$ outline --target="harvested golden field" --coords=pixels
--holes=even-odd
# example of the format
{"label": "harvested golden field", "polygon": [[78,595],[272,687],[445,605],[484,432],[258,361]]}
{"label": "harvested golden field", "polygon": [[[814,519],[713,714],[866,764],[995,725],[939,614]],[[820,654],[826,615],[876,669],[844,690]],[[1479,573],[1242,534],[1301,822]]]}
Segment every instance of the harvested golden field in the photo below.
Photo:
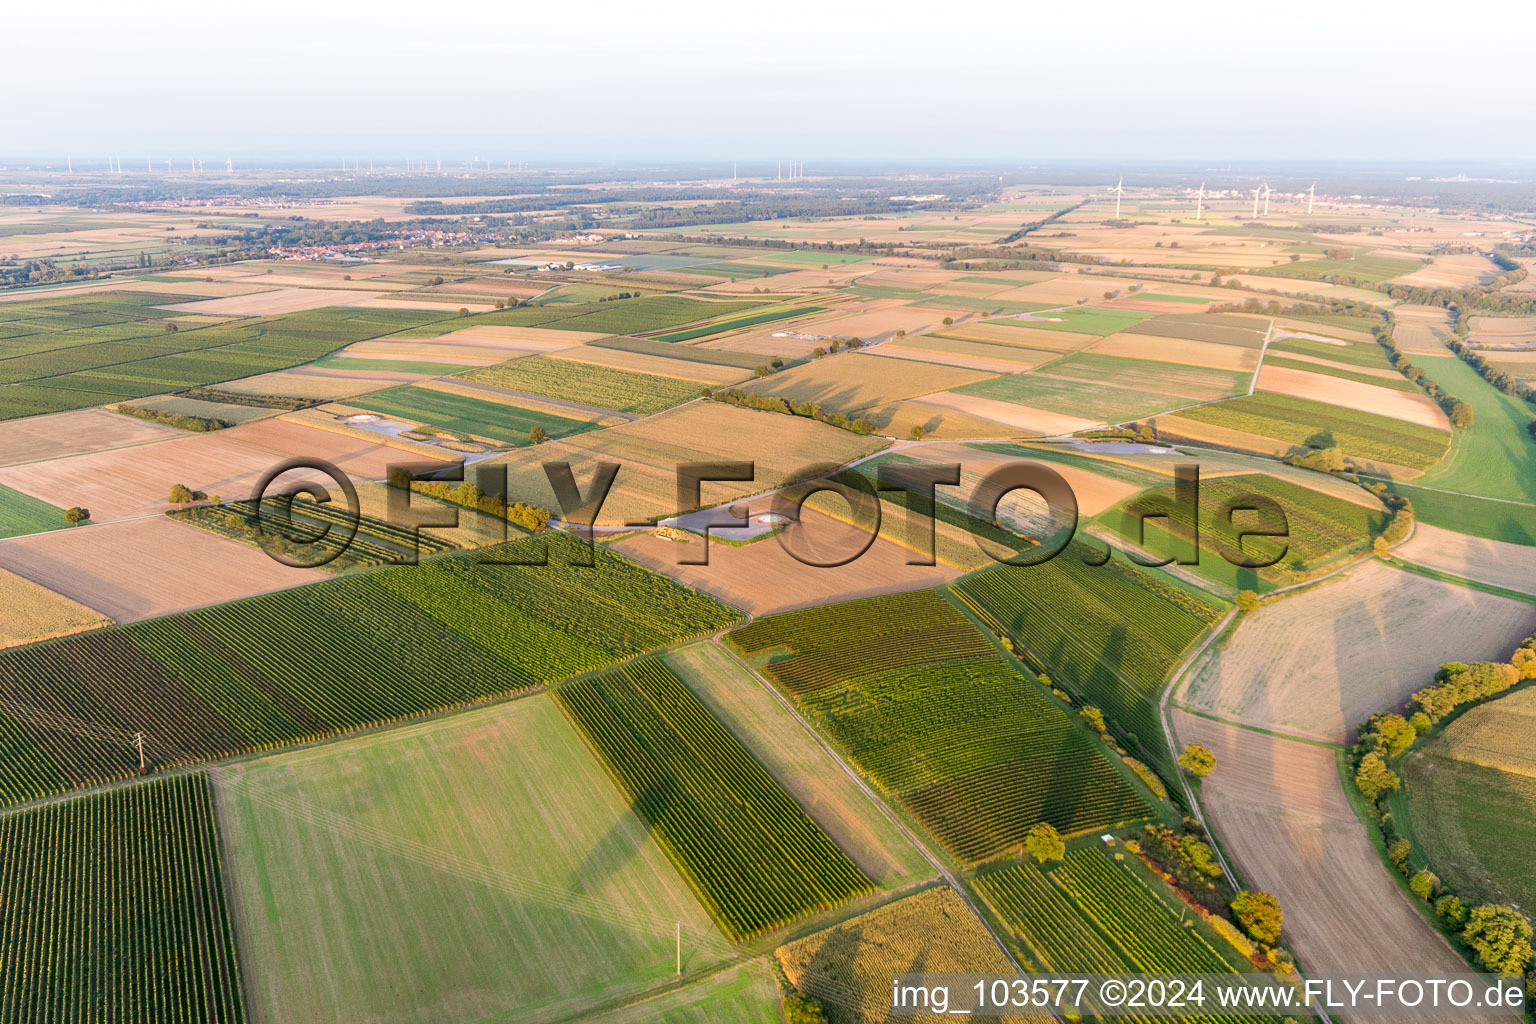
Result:
{"label": "harvested golden field", "polygon": [[618,525],[667,517],[677,513],[677,469],[685,463],[736,461],[755,462],[754,481],[704,483],[701,503],[709,505],[760,493],[799,478],[813,464],[847,462],[880,449],[885,441],[864,437],[807,418],[749,410],[713,402],[691,402],[642,420],[547,443],[486,461],[507,466],[509,495],[553,510],[559,507],[542,466],[547,462],[568,461],[584,495],[589,489],[596,462],[613,462],[622,466],[597,521],[600,525]]}
{"label": "harvested golden field", "polygon": [[60,507],[82,506],[89,509],[96,523],[165,510],[169,487],[178,483],[228,499],[247,498],[257,479],[282,458],[270,451],[245,445],[220,433],[186,435],[145,445],[62,458],[47,462],[0,469],[0,483]]}
{"label": "harvested golden field", "polygon": [[744,386],[747,391],[789,401],[820,403],[828,412],[843,412],[850,415],[872,406],[888,404],[990,378],[996,375],[987,372],[923,362],[890,358],[875,358],[860,352],[849,352],[826,357],[786,370]]}
{"label": "harvested golden field", "polygon": [[116,448],[124,448],[186,435],[179,429],[100,409],[85,409],[0,422],[0,464],[11,465],[48,460]]}
{"label": "harvested golden field", "polygon": [[910,400],[887,405],[871,407],[860,414],[873,423],[877,432],[885,436],[901,438],[909,437],[914,426],[921,426],[929,440],[956,440],[1010,438],[1031,435],[1035,432],[1022,431],[999,422],[930,404],[923,400]]}
{"label": "harvested golden field", "polygon": [[1266,365],[1258,373],[1258,390],[1300,397],[1391,417],[1412,423],[1449,430],[1451,425],[1443,410],[1425,394],[1379,387],[1324,374]]}
{"label": "harvested golden field", "polygon": [[1087,351],[1100,354],[1145,359],[1235,371],[1252,372],[1258,365],[1260,353],[1257,349],[1201,341],[1141,334],[1118,333],[1109,335],[1095,344],[1087,346]]}
{"label": "harvested golden field", "polygon": [[1393,313],[1395,322],[1392,337],[1397,348],[1407,355],[1426,354],[1443,355],[1446,351],[1446,344],[1452,334],[1449,312],[1439,307],[1403,304],[1394,308]]}
{"label": "harvested golden field", "polygon": [[1247,617],[1222,647],[1208,651],[1191,673],[1183,700],[1186,705],[1238,722],[1331,742],[1341,742],[1370,714],[1406,700],[1411,693],[1430,684],[1440,665],[1446,662],[1507,659],[1516,642],[1536,630],[1536,606],[1405,572],[1373,559],[1316,586],[1273,601]]}
{"label": "harvested golden field", "polygon": [[370,291],[316,288],[281,287],[268,291],[254,292],[249,294],[168,305],[163,309],[195,314],[229,316],[266,316],[298,312],[330,306],[355,305],[373,295]]}
{"label": "harvested golden field", "polygon": [[[867,354],[876,356],[934,363],[951,367],[974,370],[990,374],[1005,374],[1017,372],[1030,368],[1034,364],[1001,360],[985,355],[970,355],[957,351],[938,351],[905,347],[887,343],[874,348]],[[960,346],[968,343],[950,341],[949,345]]]}
{"label": "harvested golden field", "polygon": [[968,315],[966,310],[894,305],[855,313],[845,317],[817,319],[813,326],[802,326],[802,330],[839,337],[857,337],[867,341],[893,335],[901,329],[910,334],[919,331],[942,326],[943,318],[958,319]]}
{"label": "harvested golden field", "polygon": [[532,352],[544,352],[597,340],[609,336],[601,333],[557,330],[531,327],[484,325],[453,332],[444,338],[475,343],[493,342],[505,345],[511,349]]}
{"label": "harvested golden field", "polygon": [[315,367],[303,367],[259,375],[221,384],[219,389],[253,395],[267,395],[317,400],[341,400],[376,391],[402,383],[407,383],[423,379],[423,375],[403,372],[323,369]]}
{"label": "harvested golden field", "polygon": [[[1201,783],[1200,795],[1207,823],[1213,827],[1249,887],[1276,895],[1284,909],[1286,945],[1313,971],[1391,976],[1407,963],[1426,976],[1467,972],[1466,963],[1403,894],[1346,800],[1331,749],[1243,729],[1176,711],[1171,712],[1178,744],[1199,742],[1214,752],[1218,768]],[[1457,1017],[1469,1021],[1489,1018]]]}
{"label": "harvested golden field", "polygon": [[[914,895],[779,948],[775,953],[791,985],[823,1002],[829,1024],[883,1024],[891,1019],[891,976],[904,973],[1013,973],[1012,963],[964,900],[946,885]],[[1051,1016],[989,1018],[1012,1023],[1050,1024]],[[951,1018],[936,1013],[896,1018],[929,1024]]]}
{"label": "harvested golden field", "polygon": [[111,624],[110,619],[77,602],[11,572],[0,570],[0,649],[67,635]]}
{"label": "harvested golden field", "polygon": [[[945,494],[971,495],[985,475],[1003,466],[1031,459],[1032,449],[1020,445],[1016,450],[1002,451],[957,445],[940,444],[897,448],[903,455],[929,462],[947,465],[957,463],[961,466],[961,483],[957,489],[946,488]],[[1143,489],[1134,484],[1095,472],[1096,460],[1084,458],[1076,464],[1053,460],[1046,464],[1065,479],[1076,496],[1081,516],[1096,516]],[[1031,492],[1019,491],[1009,496],[1000,507],[1003,519],[1044,516],[1045,502]]]}
{"label": "harvested golden field", "polygon": [[1005,437],[1011,432],[1045,436],[1071,433],[1097,425],[1094,421],[1002,401],[947,391],[942,391],[921,397],[920,404],[953,411],[969,416],[995,421],[1006,429],[1002,432]]}
{"label": "harvested golden field", "polygon": [[0,566],[117,621],[128,622],[331,578],[324,570],[295,569],[281,564],[259,550],[162,517],[58,531],[0,543]]}
{"label": "harvested golden field", "polygon": [[1536,317],[1504,317],[1474,316],[1468,321],[1472,339],[1477,344],[1495,346],[1536,345]]}
{"label": "harvested golden field", "polygon": [[737,367],[692,361],[682,358],[671,358],[621,350],[584,345],[570,348],[554,353],[552,357],[580,364],[588,364],[692,381],[715,386],[722,386],[740,382],[751,376],[751,372]]}
{"label": "harvested golden field", "polygon": [[1429,288],[1447,288],[1462,289],[1472,287],[1497,277],[1501,272],[1492,261],[1478,254],[1437,255],[1423,268],[1393,279],[1393,283]]}
{"label": "harvested golden field", "polygon": [[1028,327],[1026,321],[1006,322],[969,322],[942,328],[932,333],[945,337],[1022,347],[1026,349],[1059,353],[1072,352],[1098,340],[1100,336],[1062,331]]}
{"label": "harvested golden field", "polygon": [[1536,573],[1532,572],[1533,555],[1530,547],[1464,535],[1418,521],[1411,539],[1394,550],[1394,557],[1465,578],[1520,592],[1536,595]]}
{"label": "harvested golden field", "polygon": [[612,548],[628,558],[756,616],[889,593],[937,587],[958,578],[960,572],[944,565],[918,566],[906,564],[914,553],[883,537],[893,530],[905,530],[904,523],[882,523],[880,534],[862,555],[845,565],[825,568],[803,564],[789,552],[795,551],[814,561],[833,561],[848,557],[869,542],[869,534],[857,526],[807,509],[799,522],[782,535],[787,551],[778,538],[765,538],[740,547],[719,540],[730,541],[731,531],[721,531],[709,545],[709,565],[679,565],[677,560],[703,558],[703,538],[694,537],[687,543],[670,541],[645,532],[615,543]]}
{"label": "harvested golden field", "polygon": [[280,457],[317,458],[331,463],[351,477],[364,480],[384,479],[390,465],[411,461],[400,449],[385,442],[399,440],[368,432],[359,435],[337,430],[330,424],[323,425],[323,413],[319,410],[305,410],[278,418],[245,425],[221,432],[226,439],[259,448]]}

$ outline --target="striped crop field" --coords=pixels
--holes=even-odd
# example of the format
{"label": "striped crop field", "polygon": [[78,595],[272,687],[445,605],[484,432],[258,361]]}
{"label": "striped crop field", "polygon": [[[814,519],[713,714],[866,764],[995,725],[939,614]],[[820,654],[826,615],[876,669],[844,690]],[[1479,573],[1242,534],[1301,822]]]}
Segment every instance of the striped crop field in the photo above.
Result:
{"label": "striped crop field", "polygon": [[976,864],[1020,849],[1028,829],[1046,820],[1068,835],[1150,815],[1149,805],[1106,754],[1101,742],[1033,681],[1025,679],[988,638],[936,592],[923,591],[768,617],[735,631],[730,639],[751,658],[768,660],[761,670],[776,681],[863,770],[927,828],[955,858]]}
{"label": "striped crop field", "polygon": [[659,659],[650,658],[563,686],[554,693],[558,703],[586,738],[666,852],[728,934],[740,941],[812,912],[836,906],[873,887],[870,881],[701,702]]}
{"label": "striped crop field", "polygon": [[1062,686],[1086,702],[1100,707],[1140,752],[1142,759],[1172,772],[1157,713],[1157,699],[1169,675],[1190,647],[1222,616],[1224,608],[1174,584],[1165,574],[1112,560],[1101,566],[1084,562],[1094,554],[1076,541],[1057,557],[1042,565],[1022,568],[1004,565],[968,576],[952,585],[953,592],[992,630],[1005,637]]}
{"label": "striped crop field", "polygon": [[[138,770],[131,735],[143,730],[152,769],[181,765],[304,742],[487,700],[596,668],[658,647],[719,630],[737,620],[737,612],[598,548],[592,568],[568,564],[586,546],[553,534],[456,557],[356,574],[278,593],[0,652],[0,805],[129,776]],[[487,558],[534,560],[545,543],[549,549],[549,565],[481,564]]]}
{"label": "striped crop field", "polygon": [[41,807],[0,819],[0,1021],[17,1024],[238,1024],[246,1020],[233,931],[223,889],[219,833],[207,777],[197,774],[164,779]]}

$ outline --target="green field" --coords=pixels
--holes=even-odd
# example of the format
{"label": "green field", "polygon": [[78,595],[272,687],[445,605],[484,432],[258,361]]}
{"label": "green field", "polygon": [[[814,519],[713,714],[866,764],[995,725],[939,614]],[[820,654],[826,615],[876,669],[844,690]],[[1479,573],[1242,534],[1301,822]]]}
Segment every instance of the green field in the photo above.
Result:
{"label": "green field", "polygon": [[[1372,509],[1261,473],[1203,479],[1200,488],[1200,560],[1195,572],[1234,591],[1248,589],[1262,593],[1289,584],[1368,548],[1372,539],[1384,529],[1389,515],[1379,507]],[[1194,521],[1181,506],[1176,516],[1146,519],[1147,550],[1159,557],[1178,557],[1188,554],[1193,536]],[[1264,521],[1255,513],[1238,513],[1234,519],[1223,514],[1225,508],[1241,506],[1249,496],[1276,501],[1285,514],[1288,537],[1283,541],[1252,538],[1239,551],[1233,527],[1257,526]],[[1149,498],[1162,498],[1172,507],[1173,489],[1171,484],[1127,500],[1098,519],[1129,544],[1139,543],[1138,520],[1132,512]],[[1253,569],[1239,568],[1231,562],[1267,558],[1275,552],[1279,543],[1287,545],[1288,553],[1274,566]]]}
{"label": "green field", "polygon": [[589,364],[577,364],[544,356],[529,356],[462,374],[463,379],[515,391],[558,399],[618,412],[646,415],[656,413],[698,396],[702,386],[695,382]]}
{"label": "green field", "polygon": [[1338,447],[1348,457],[1388,463],[1413,469],[1428,469],[1441,459],[1452,442],[1447,431],[1337,405],[1271,393],[1262,393],[1182,411],[1180,416],[1297,445],[1317,448]]}
{"label": "green field", "polygon": [[1185,339],[1257,349],[1262,348],[1268,323],[1226,314],[1164,314],[1125,328],[1128,333]]}
{"label": "green field", "polygon": [[351,356],[330,356],[314,360],[313,365],[322,369],[367,370],[419,374],[433,376],[445,376],[463,372],[465,366],[461,363],[440,363],[422,360],[371,359]]}
{"label": "green field", "polygon": [[547,437],[552,439],[596,429],[596,424],[588,421],[561,417],[480,399],[408,385],[353,400],[348,404],[369,411],[456,432],[475,435],[521,446],[529,444],[529,432],[535,426],[543,427]]}
{"label": "green field", "polygon": [[63,510],[0,484],[0,539],[50,531],[67,526]]}
{"label": "green field", "polygon": [[[1287,337],[1270,343],[1269,351],[1304,355],[1339,363],[1367,368],[1390,370],[1396,372],[1383,347],[1373,342],[1351,342],[1341,341],[1335,344],[1303,338]],[[1418,387],[1401,378],[1414,391]]]}
{"label": "green field", "polygon": [[730,937],[740,940],[780,926],[816,910],[836,906],[872,887],[869,880],[665,664],[654,657],[566,684],[554,697],[606,765],[635,810]]}
{"label": "green field", "polygon": [[1524,907],[1536,906],[1536,877],[1530,869],[1530,852],[1536,848],[1536,761],[1530,739],[1536,720],[1536,690],[1528,686],[1467,710],[1403,760],[1405,791],[1393,797],[1394,813],[1408,819],[1412,837],[1422,846],[1429,863],[1451,890],[1471,902],[1511,903]]}
{"label": "green field", "polygon": [[672,343],[682,342],[765,323],[824,311],[824,306],[796,306],[770,310],[722,319],[691,328],[654,335],[656,340]]}
{"label": "green field", "polygon": [[1042,319],[1005,319],[986,322],[1012,326],[1097,335],[1103,337],[1132,327],[1150,318],[1152,314],[1132,311],[1089,307],[1071,307],[1062,309],[1054,309],[1041,314]]}
{"label": "green field", "polygon": [[0,817],[0,1019],[29,1024],[74,1024],[81,1021],[111,1021],[126,1024],[241,1024],[247,1019],[235,941],[224,889],[221,842],[207,777],[193,774],[126,787]]}
{"label": "green field", "polygon": [[[733,610],[598,548],[591,568],[569,564],[587,548],[563,535],[552,534],[476,552],[367,572],[245,600],[0,652],[0,805],[128,776],[138,768],[128,737],[142,729],[150,738],[146,750],[157,769],[322,738],[492,698],[597,668],[648,650],[719,630],[738,619]],[[488,560],[530,562],[547,544],[548,566],[485,564]]]}
{"label": "green field", "polygon": [[250,545],[276,544],[284,537],[318,538],[310,545],[286,549],[297,561],[314,562],[319,551],[336,556],[324,567],[332,571],[410,563],[417,559],[456,549],[457,545],[444,540],[430,531],[399,526],[373,516],[360,513],[354,522],[349,509],[334,503],[319,504],[302,497],[286,506],[274,500],[264,501],[259,510],[251,499],[216,505],[201,505],[167,513],[171,518]]}
{"label": "green field", "polygon": [[1529,427],[1536,415],[1536,405],[1499,392],[1472,368],[1453,356],[1420,359],[1420,363],[1442,387],[1473,406],[1474,426],[1456,434],[1449,458],[1414,483],[1427,487],[1490,498],[1502,498],[1536,504],[1536,440]]}
{"label": "green field", "polygon": [[1252,376],[1248,374],[1148,360],[1076,352],[1033,371],[994,378],[951,389],[958,392],[1113,424],[1133,420],[1199,402],[1213,401],[1247,391]]}
{"label": "green field", "polygon": [[581,739],[546,695],[220,770],[219,804],[229,837],[230,869],[251,991],[269,1021],[322,1019],[402,1022],[583,1017],[585,1009],[671,982],[674,972],[674,927],[682,921],[685,972],[701,971],[718,962],[730,949]]}
{"label": "green field", "polygon": [[[1192,926],[1195,916],[1130,853],[1114,853],[1125,861],[1113,859],[1110,851],[1096,844],[1069,850],[1065,862],[1045,871],[1028,862],[978,876],[974,886],[1026,960],[1048,971],[1063,973],[1176,973],[1225,974],[1253,970],[1244,958],[1205,926]],[[1145,1024],[1151,1018],[1115,1014],[1115,1018]],[[1196,1015],[1171,1020],[1207,1020]],[[1275,1018],[1256,1017],[1252,1020],[1273,1022]]]}
{"label": "green field", "polygon": [[770,252],[760,256],[751,257],[752,262],[795,264],[802,269],[819,267],[823,265],[833,267],[866,261],[872,257],[861,254],[802,250],[783,252]]}
{"label": "green field", "polygon": [[1369,286],[1418,270],[1425,264],[1417,260],[1365,255],[1349,259],[1327,259],[1303,260],[1268,268],[1254,270],[1249,273],[1260,275],[1319,281],[1334,278],[1347,278],[1357,283]]}
{"label": "green field", "polygon": [[[166,311],[154,307],[196,297],[116,291],[106,295],[13,302],[0,311],[0,384],[12,385],[0,389],[0,419],[76,409],[128,398],[138,398],[255,375],[313,361],[356,341],[384,336],[446,320],[445,314],[418,311],[326,308],[267,318],[255,318],[165,332]],[[348,365],[361,370],[368,361],[360,360]],[[409,368],[393,362],[385,369]],[[456,367],[425,372],[455,372]]]}
{"label": "green field", "polygon": [[853,859],[861,871],[887,891],[934,875],[933,869],[877,802],[841,770],[837,762],[800,721],[732,655],[716,643],[702,642],[662,654],[669,668],[681,678],[707,707],[752,753],[802,807],[808,808],[823,830]]}
{"label": "green field", "polygon": [[1026,567],[1000,566],[967,576],[951,586],[954,593],[992,630],[1009,638],[1014,648],[1081,700],[1100,707],[1140,758],[1170,774],[1172,770],[1157,712],[1158,699],[1170,673],[1200,636],[1222,616],[1222,608],[1158,571],[1134,566],[1116,558],[1103,565],[1086,564],[1097,556],[1093,546],[1076,542],[1044,565]]}
{"label": "green field", "polygon": [[979,863],[1021,848],[1026,830],[1043,819],[1072,834],[1151,814],[1150,807],[1094,737],[1036,684],[1025,680],[981,632],[935,592],[921,591],[771,616],[734,631],[730,639],[807,712],[855,764],[928,828],[952,855],[966,863]]}
{"label": "green field", "polygon": [[1399,483],[1389,483],[1389,490],[1408,498],[1412,503],[1416,517],[1427,523],[1474,536],[1536,547],[1536,504],[1517,503],[1504,500],[1485,499]]}

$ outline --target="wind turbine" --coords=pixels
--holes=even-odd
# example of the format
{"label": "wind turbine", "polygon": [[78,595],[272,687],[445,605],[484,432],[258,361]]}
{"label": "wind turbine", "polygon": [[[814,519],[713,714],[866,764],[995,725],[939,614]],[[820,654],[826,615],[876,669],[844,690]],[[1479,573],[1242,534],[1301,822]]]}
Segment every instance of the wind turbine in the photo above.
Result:
{"label": "wind turbine", "polygon": [[1308,215],[1311,215],[1313,211],[1313,205],[1315,198],[1315,181],[1309,188]]}
{"label": "wind turbine", "polygon": [[1121,176],[1114,190],[1116,197],[1116,208],[1115,219],[1120,219],[1121,215],[1121,201],[1123,194],[1123,176]]}
{"label": "wind turbine", "polygon": [[1254,196],[1253,219],[1258,219],[1259,215],[1259,203],[1260,189],[1256,187],[1253,191]]}
{"label": "wind turbine", "polygon": [[1202,181],[1197,198],[1197,221],[1203,220],[1203,198],[1205,182]]}
{"label": "wind turbine", "polygon": [[1264,190],[1264,215],[1267,217],[1269,213],[1269,208],[1270,196],[1272,189],[1268,186],[1266,181],[1263,186]]}

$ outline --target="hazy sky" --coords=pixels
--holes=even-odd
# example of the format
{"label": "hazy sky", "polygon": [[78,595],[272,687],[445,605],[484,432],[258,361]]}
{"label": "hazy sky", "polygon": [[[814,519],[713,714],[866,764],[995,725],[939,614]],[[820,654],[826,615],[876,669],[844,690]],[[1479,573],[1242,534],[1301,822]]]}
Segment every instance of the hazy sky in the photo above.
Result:
{"label": "hazy sky", "polygon": [[1520,3],[1360,3],[1210,4],[1091,2],[916,3],[779,0],[770,4],[660,0],[412,4],[309,2],[93,3],[20,5],[5,15],[7,97],[0,111],[0,156],[156,159],[264,155],[362,158],[663,158],[946,159],[1459,159],[1536,157],[1528,47],[1536,22]]}

